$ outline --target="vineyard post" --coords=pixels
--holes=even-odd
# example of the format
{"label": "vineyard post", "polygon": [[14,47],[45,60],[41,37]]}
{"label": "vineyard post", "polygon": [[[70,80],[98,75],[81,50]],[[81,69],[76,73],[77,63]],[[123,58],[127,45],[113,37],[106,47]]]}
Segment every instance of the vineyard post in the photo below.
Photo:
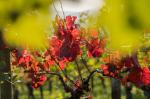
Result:
{"label": "vineyard post", "polygon": [[112,90],[111,94],[112,96],[111,95],[112,99],[121,99],[121,85],[119,80],[114,78],[112,78],[111,81],[111,92]]}
{"label": "vineyard post", "polygon": [[1,85],[1,97],[0,95],[1,99],[12,99],[13,97],[11,91],[12,87],[11,89],[11,83],[9,81],[11,75],[8,74],[11,72],[10,63],[10,52],[8,48],[6,48],[3,40],[2,34],[2,30],[0,30],[0,78],[1,82],[3,82]]}

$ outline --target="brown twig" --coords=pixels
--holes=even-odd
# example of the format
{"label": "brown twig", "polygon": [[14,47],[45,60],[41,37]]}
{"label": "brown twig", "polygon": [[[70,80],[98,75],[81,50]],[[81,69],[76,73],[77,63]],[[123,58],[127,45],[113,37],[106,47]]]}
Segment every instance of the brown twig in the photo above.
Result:
{"label": "brown twig", "polygon": [[76,59],[75,61],[75,65],[76,63],[78,73],[81,80],[83,83],[83,77],[82,79],[81,71],[79,67],[79,65]]}
{"label": "brown twig", "polygon": [[85,60],[84,61],[82,54],[81,56],[81,60],[83,64],[86,68],[89,73],[91,73],[90,69],[89,69],[87,64]]}

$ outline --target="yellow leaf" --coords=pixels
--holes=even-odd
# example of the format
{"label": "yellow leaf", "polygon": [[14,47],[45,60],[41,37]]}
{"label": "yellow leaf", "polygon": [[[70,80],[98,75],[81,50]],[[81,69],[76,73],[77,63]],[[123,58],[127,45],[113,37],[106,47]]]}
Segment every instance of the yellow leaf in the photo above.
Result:
{"label": "yellow leaf", "polygon": [[47,46],[47,37],[46,33],[49,32],[50,16],[49,14],[41,13],[35,12],[37,13],[29,13],[19,18],[17,22],[14,24],[10,24],[5,30],[4,36],[7,43],[13,45],[21,47],[36,48],[43,48]]}

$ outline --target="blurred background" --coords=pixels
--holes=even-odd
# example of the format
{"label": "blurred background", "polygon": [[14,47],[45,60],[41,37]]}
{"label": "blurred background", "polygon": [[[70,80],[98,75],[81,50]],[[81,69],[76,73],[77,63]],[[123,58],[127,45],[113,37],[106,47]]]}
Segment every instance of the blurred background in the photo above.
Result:
{"label": "blurred background", "polygon": [[[2,49],[6,45],[12,48],[16,47],[21,49],[25,48],[36,49],[43,49],[47,48],[48,44],[47,39],[49,37],[53,34],[52,23],[57,14],[63,18],[68,15],[73,15],[78,17],[77,22],[84,26],[88,28],[94,28],[101,29],[105,30],[105,31],[108,36],[109,40],[108,44],[108,48],[112,50],[117,50],[129,55],[132,51],[137,50],[142,47],[149,47],[150,39],[150,19],[149,21],[150,15],[149,11],[150,9],[150,1],[148,0],[102,0],[0,0],[0,44]],[[64,92],[63,87],[59,81],[57,77],[50,76],[47,82],[41,87],[37,89],[32,89],[28,84],[28,80],[25,74],[22,73],[20,68],[13,67],[12,72],[16,75],[18,80],[14,85],[14,92],[18,93],[19,99],[66,99],[71,95]],[[110,78],[104,78],[104,80],[100,79],[99,75],[94,76],[91,82],[92,88],[92,92],[87,94],[92,94],[93,99],[111,99],[111,83]],[[139,89],[133,86],[132,91],[133,99],[146,99],[143,92]],[[73,79],[77,79],[74,77],[78,77],[78,72],[74,68],[74,64],[68,64],[67,72]],[[92,59],[87,59],[87,64],[92,65],[91,69],[98,68],[101,63],[100,59],[94,59],[90,58]],[[121,98],[126,99],[125,87],[121,86]],[[139,61],[141,57],[141,64],[143,64],[142,57],[146,56],[142,53],[139,53]],[[83,75],[87,75],[87,71],[83,69]],[[2,61],[0,61],[0,66],[4,65]],[[148,57],[150,56],[148,53]],[[4,44],[4,46],[1,45]]]}

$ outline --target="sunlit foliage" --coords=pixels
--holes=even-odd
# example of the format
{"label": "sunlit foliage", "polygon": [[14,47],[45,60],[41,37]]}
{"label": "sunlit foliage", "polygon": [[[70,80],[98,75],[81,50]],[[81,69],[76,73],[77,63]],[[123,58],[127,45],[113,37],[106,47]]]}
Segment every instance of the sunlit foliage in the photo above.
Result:
{"label": "sunlit foliage", "polygon": [[34,48],[42,48],[46,46],[46,33],[50,33],[49,25],[51,16],[50,17],[49,7],[51,3],[51,0],[11,0],[1,0],[0,3],[0,27],[3,32],[6,43],[7,43],[14,46]]}
{"label": "sunlit foliage", "polygon": [[104,4],[98,15],[96,20],[98,20],[97,25],[98,23],[100,27],[101,25],[107,32],[109,34],[111,47],[117,49],[124,51],[124,48],[127,47],[127,49],[134,49],[139,47],[140,46],[141,46],[140,40],[143,36],[144,30],[148,29],[150,27],[150,23],[149,18],[150,17],[149,10],[150,10],[149,1],[147,0],[108,0],[104,0]]}

